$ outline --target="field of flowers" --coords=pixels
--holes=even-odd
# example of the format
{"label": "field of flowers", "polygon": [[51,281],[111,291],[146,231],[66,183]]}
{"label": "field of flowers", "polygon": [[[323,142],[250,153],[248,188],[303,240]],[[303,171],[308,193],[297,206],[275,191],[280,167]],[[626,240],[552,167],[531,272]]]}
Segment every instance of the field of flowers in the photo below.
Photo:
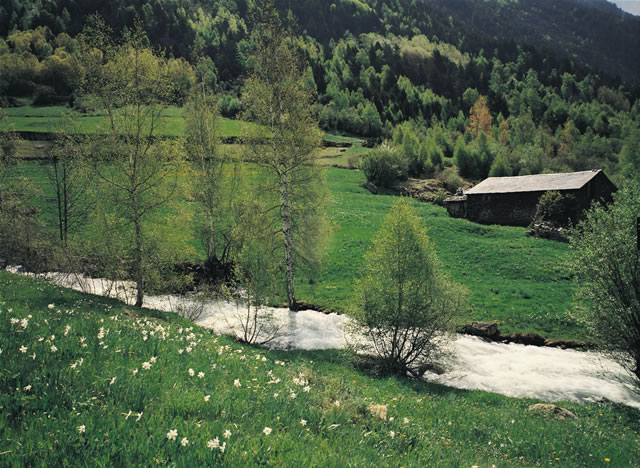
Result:
{"label": "field of flowers", "polygon": [[0,271],[0,466],[196,466],[205,465],[252,466],[261,465],[294,466],[636,466],[640,456],[640,412],[607,403],[585,406],[562,404],[579,416],[574,420],[558,420],[526,411],[536,401],[510,398],[484,392],[460,390],[397,377],[376,376],[354,366],[341,351],[278,352],[247,346],[193,325],[177,315],[133,308],[116,301],[59,288],[50,284]]}

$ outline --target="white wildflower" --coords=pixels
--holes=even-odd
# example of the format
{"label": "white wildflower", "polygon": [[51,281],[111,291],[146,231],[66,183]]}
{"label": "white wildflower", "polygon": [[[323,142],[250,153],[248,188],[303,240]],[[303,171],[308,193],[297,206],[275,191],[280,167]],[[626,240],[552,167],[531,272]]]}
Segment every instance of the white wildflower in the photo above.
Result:
{"label": "white wildflower", "polygon": [[183,437],[181,441],[182,442],[180,442],[183,447],[187,446],[189,443],[188,439],[185,437]]}
{"label": "white wildflower", "polygon": [[151,363],[149,362],[143,362],[142,367],[145,370],[149,370],[151,367]]}
{"label": "white wildflower", "polygon": [[27,352],[28,348],[23,345],[24,346],[22,346],[19,348],[20,352],[25,353]]}
{"label": "white wildflower", "polygon": [[205,375],[204,372],[200,371],[198,374],[198,376],[200,379],[204,378]]}
{"label": "white wildflower", "polygon": [[302,426],[306,426],[307,425],[307,421],[305,419],[301,419],[300,422],[300,423]]}
{"label": "white wildflower", "polygon": [[193,376],[195,375],[195,371],[191,368],[189,368],[188,371],[189,376]]}
{"label": "white wildflower", "polygon": [[170,440],[176,440],[176,438],[178,434],[177,430],[173,429],[166,434],[167,439]]}
{"label": "white wildflower", "polygon": [[265,427],[263,430],[263,433],[268,436],[272,431],[273,430],[269,427]]}
{"label": "white wildflower", "polygon": [[232,434],[230,430],[228,429],[223,433],[223,437],[226,439],[230,438]]}
{"label": "white wildflower", "polygon": [[205,403],[206,402],[209,402],[210,400],[210,395],[206,395],[204,398]]}
{"label": "white wildflower", "polygon": [[241,387],[241,384],[239,379],[235,379],[234,382],[234,386],[237,387]]}
{"label": "white wildflower", "polygon": [[77,429],[79,433],[85,433],[86,431],[86,429],[85,425],[84,425],[77,426]]}

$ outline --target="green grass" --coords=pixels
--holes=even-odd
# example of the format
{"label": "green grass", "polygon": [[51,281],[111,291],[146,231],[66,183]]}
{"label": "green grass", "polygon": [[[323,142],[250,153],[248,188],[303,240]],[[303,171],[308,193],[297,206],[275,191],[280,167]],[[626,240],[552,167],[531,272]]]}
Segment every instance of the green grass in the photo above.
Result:
{"label": "green grass", "polygon": [[[374,377],[354,368],[341,352],[273,352],[239,344],[195,326],[172,314],[131,308],[113,300],[61,289],[48,283],[0,272],[0,466],[146,466],[158,464],[173,466],[473,466],[634,466],[640,458],[640,412],[611,404],[584,406],[563,402],[579,419],[560,421],[525,411],[535,400],[510,398],[478,391],[464,391],[397,377]],[[382,420],[367,410],[370,404],[387,404],[389,420]],[[226,443],[225,451],[207,449],[207,442],[216,438]],[[171,429],[178,432],[175,441],[166,438]]]}
{"label": "green grass", "polygon": [[[568,249],[566,244],[526,237],[524,228],[481,225],[460,219],[450,218],[444,208],[430,204],[414,202],[418,212],[424,219],[443,265],[452,277],[470,290],[472,311],[464,320],[497,320],[502,333],[535,332],[556,338],[582,339],[582,330],[565,314],[571,307],[572,284],[567,266]],[[309,284],[309,278],[299,280],[299,291],[300,298],[337,310],[344,310],[353,291],[354,281],[363,267],[363,256],[391,206],[393,195],[374,195],[359,186],[365,179],[361,172],[336,169],[327,169],[328,181],[333,200],[330,210],[334,231],[325,271],[312,277],[313,284]]]}
{"label": "green grass", "polygon": [[[419,214],[423,217],[444,267],[453,279],[465,285],[471,291],[471,309],[460,321],[481,320],[498,322],[501,333],[534,332],[555,339],[586,340],[585,332],[566,313],[571,310],[573,285],[567,265],[569,254],[567,245],[552,241],[526,237],[524,228],[497,226],[487,226],[449,217],[444,208],[430,204],[414,202]],[[333,228],[333,233],[324,268],[311,275],[300,274],[297,283],[297,295],[300,300],[337,311],[346,311],[354,288],[354,284],[362,268],[364,255],[391,206],[394,194],[373,195],[359,186],[365,181],[362,172],[327,168],[327,179],[332,199],[328,209]],[[37,202],[47,224],[54,233],[56,224],[54,195],[47,182],[45,162],[29,161],[19,165],[24,175],[35,180],[42,189],[42,198]],[[193,261],[204,257],[204,248],[200,239],[195,237],[196,229],[186,229],[183,224],[162,226],[170,238],[185,238],[191,249],[184,261]],[[185,202],[184,207],[188,210],[194,210],[194,204]]]}
{"label": "green grass", "polygon": [[[108,121],[103,112],[98,111],[84,114],[64,106],[39,107],[35,106],[20,106],[6,109],[8,118],[0,122],[0,131],[5,130],[44,133],[55,132],[65,128],[72,128],[79,133],[92,134],[104,133],[108,127]],[[164,112],[160,127],[160,133],[166,136],[182,136],[184,131],[183,108],[175,107],[168,107]],[[233,120],[221,117],[218,121],[218,133],[220,137],[242,136],[246,135],[253,124],[237,120]]]}

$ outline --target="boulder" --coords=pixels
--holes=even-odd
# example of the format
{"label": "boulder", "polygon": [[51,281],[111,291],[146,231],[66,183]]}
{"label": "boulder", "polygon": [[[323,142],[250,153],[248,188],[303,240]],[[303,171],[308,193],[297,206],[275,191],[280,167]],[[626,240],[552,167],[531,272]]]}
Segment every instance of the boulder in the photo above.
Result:
{"label": "boulder", "polygon": [[568,242],[570,233],[570,231],[565,228],[546,221],[532,224],[530,231],[525,232],[526,235],[536,237],[554,240],[562,242]]}
{"label": "boulder", "polygon": [[500,333],[495,322],[481,322],[476,321],[465,324],[460,330],[460,332],[471,335],[486,338],[493,340],[499,339]]}
{"label": "boulder", "polygon": [[556,347],[562,349],[576,349],[585,347],[585,344],[569,340],[552,340],[546,339],[544,345],[550,347]]}
{"label": "boulder", "polygon": [[578,417],[568,410],[552,404],[544,404],[540,403],[529,406],[527,411],[540,413],[555,417],[562,420],[567,419],[575,419]]}
{"label": "boulder", "polygon": [[517,333],[510,337],[508,341],[521,344],[527,345],[540,346],[544,346],[546,341],[545,337],[535,333],[527,333],[523,334]]}
{"label": "boulder", "polygon": [[367,182],[367,183],[363,185],[363,187],[370,191],[373,194],[377,194],[378,192],[377,186],[374,184],[370,182]]}

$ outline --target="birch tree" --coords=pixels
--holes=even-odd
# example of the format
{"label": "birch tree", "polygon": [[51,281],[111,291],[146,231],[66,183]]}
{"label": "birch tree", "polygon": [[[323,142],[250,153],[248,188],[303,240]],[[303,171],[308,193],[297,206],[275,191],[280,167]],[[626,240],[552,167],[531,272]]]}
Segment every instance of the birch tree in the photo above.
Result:
{"label": "birch tree", "polygon": [[85,55],[87,70],[86,91],[100,103],[108,119],[108,127],[103,130],[106,135],[94,138],[93,153],[89,162],[96,177],[111,190],[109,202],[117,209],[118,215],[126,221],[127,229],[132,229],[131,262],[131,273],[137,289],[135,305],[139,307],[143,302],[145,290],[145,280],[154,274],[150,261],[157,258],[158,248],[148,249],[148,241],[156,235],[146,229],[144,221],[173,198],[178,185],[178,175],[184,168],[184,158],[178,142],[162,139],[162,115],[172,96],[172,85],[168,73],[167,60],[146,47],[146,38],[139,26],[120,44],[110,45],[107,28],[94,19],[93,33],[85,36]]}
{"label": "birch tree", "polygon": [[261,126],[250,138],[250,145],[253,160],[266,170],[267,177],[261,184],[266,196],[272,195],[274,200],[273,209],[276,214],[274,225],[274,234],[281,235],[288,305],[291,310],[296,310],[295,280],[297,268],[317,262],[320,258],[328,230],[325,206],[327,198],[325,181],[318,165],[316,151],[320,144],[322,136],[312,111],[312,91],[305,86],[304,73],[304,63],[300,55],[297,40],[290,31],[283,27],[277,14],[273,9],[263,9],[261,20],[254,32],[256,48],[253,58],[254,68],[244,87],[243,98],[249,118]]}

